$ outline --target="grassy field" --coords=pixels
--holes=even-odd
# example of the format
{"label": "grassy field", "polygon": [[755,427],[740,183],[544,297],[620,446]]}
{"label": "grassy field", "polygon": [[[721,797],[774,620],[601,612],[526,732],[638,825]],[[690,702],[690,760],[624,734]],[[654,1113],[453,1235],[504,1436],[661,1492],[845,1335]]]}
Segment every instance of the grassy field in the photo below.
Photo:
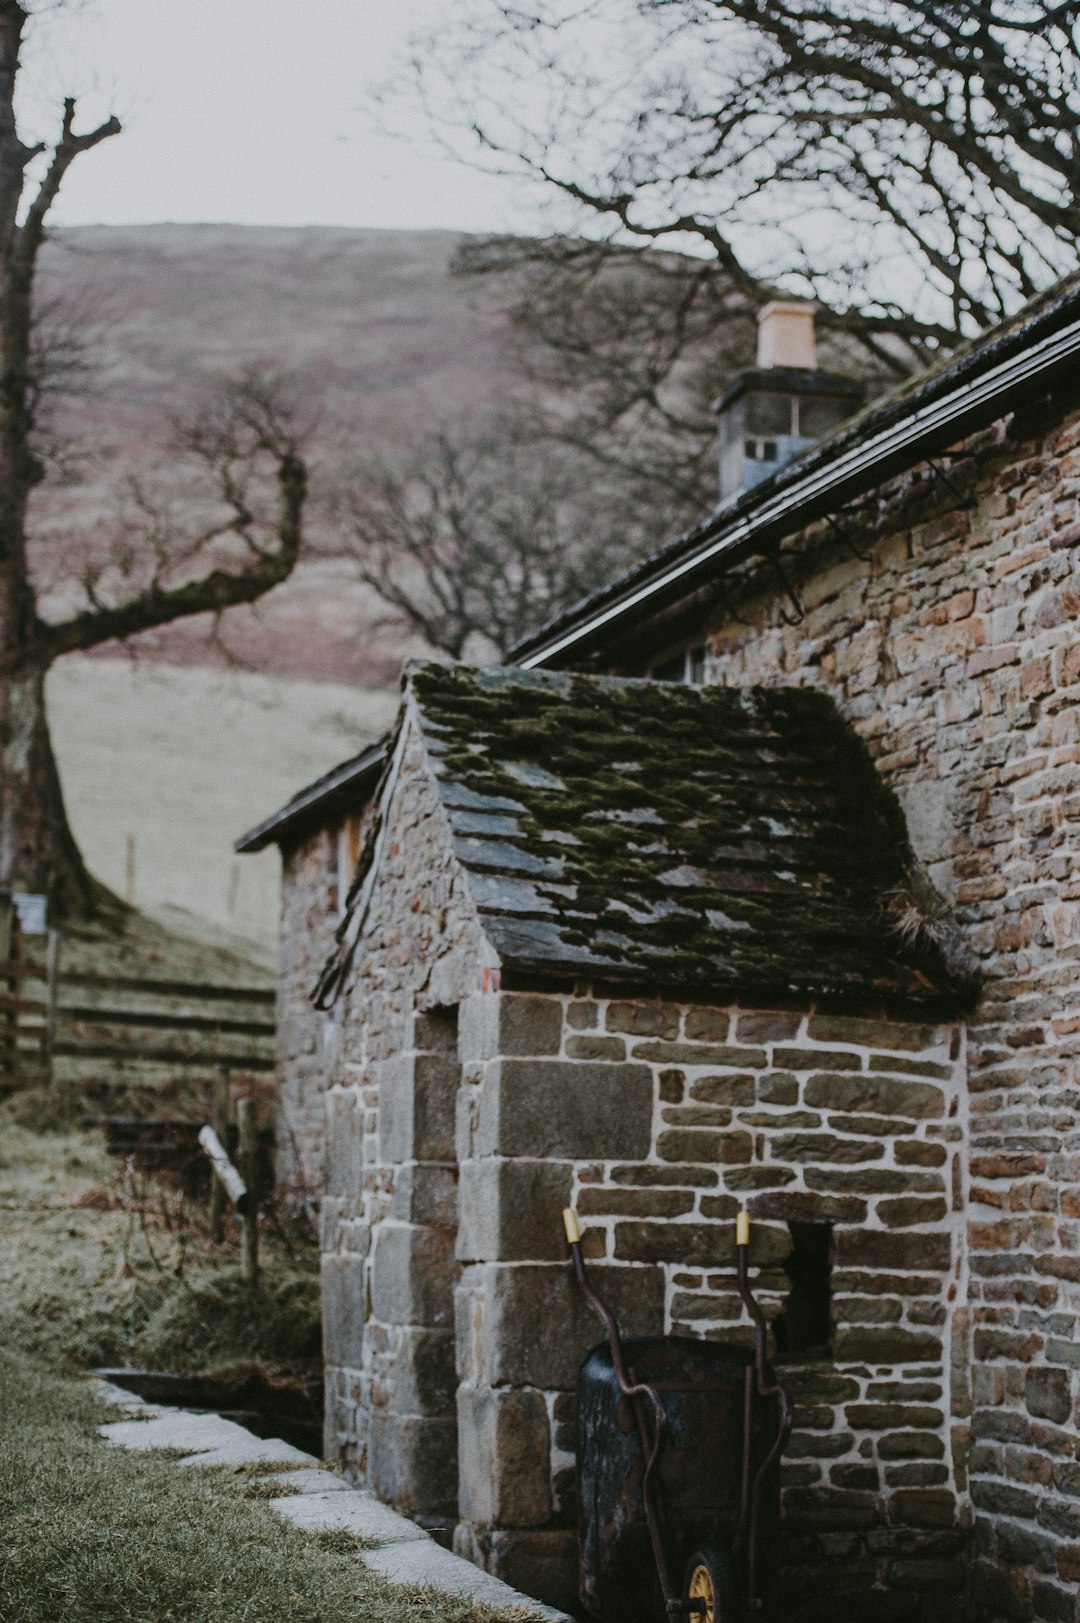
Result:
{"label": "grassy field", "polygon": [[279,864],[276,850],[238,858],[231,848],[236,837],[280,807],[299,788],[359,750],[388,726],[396,708],[397,693],[319,682],[286,680],[240,672],[73,658],[62,662],[49,677],[48,704],[59,767],[74,833],[94,874],[142,909],[168,919],[168,909],[181,910],[273,951],[279,908]]}

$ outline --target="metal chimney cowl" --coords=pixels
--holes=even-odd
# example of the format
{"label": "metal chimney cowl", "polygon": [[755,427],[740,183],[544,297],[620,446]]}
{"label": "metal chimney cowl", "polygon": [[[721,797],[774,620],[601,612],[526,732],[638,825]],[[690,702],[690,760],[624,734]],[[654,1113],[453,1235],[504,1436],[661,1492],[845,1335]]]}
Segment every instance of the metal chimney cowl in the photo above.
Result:
{"label": "metal chimney cowl", "polygon": [[863,400],[864,388],[857,380],[817,368],[813,302],[773,300],[758,313],[757,367],[740,373],[714,405],[719,417],[719,501],[726,501],[762,482],[836,427],[856,410]]}

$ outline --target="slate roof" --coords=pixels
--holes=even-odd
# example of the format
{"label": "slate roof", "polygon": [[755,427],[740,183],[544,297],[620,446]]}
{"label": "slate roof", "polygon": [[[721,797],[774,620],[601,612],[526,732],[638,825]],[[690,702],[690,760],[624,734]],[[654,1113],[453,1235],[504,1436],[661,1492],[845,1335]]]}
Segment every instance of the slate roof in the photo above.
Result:
{"label": "slate roof", "polygon": [[[1051,341],[1080,320],[1080,274],[1078,270],[1030,300],[1009,318],[964,343],[937,362],[873,401],[768,479],[731,498],[689,530],[666,543],[521,640],[510,652],[511,661],[531,664],[578,659],[632,623],[721,574],[742,556],[762,553],[822,514],[837,512],[843,504],[932,453],[942,451],[976,427],[999,418],[1030,396],[1041,397],[1064,379],[1076,390],[1077,346],[1055,348]],[[934,407],[955,400],[958,411],[933,428]],[[610,609],[607,628],[588,641],[589,622]],[[881,454],[860,466],[857,454],[877,445]],[[572,635],[583,640],[572,649],[556,645]]]}
{"label": "slate roof", "polygon": [[681,988],[688,996],[858,994],[918,1004],[964,1000],[974,990],[973,967],[941,902],[913,861],[899,804],[877,775],[864,747],[825,693],[806,689],[732,689],[414,661],[406,671],[406,707],[412,699],[453,837],[485,930],[504,967],[528,975],[573,974],[655,990]]}

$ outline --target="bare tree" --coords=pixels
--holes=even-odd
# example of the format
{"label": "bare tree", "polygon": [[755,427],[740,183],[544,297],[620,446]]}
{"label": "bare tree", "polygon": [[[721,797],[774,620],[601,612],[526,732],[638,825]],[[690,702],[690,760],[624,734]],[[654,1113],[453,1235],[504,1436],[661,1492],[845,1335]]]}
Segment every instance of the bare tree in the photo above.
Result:
{"label": "bare tree", "polygon": [[196,419],[178,428],[178,443],[186,461],[211,482],[202,523],[188,528],[174,521],[167,506],[137,487],[129,491],[125,519],[106,536],[91,535],[67,548],[69,613],[47,621],[38,609],[43,587],[30,566],[30,521],[33,494],[47,472],[40,432],[46,356],[35,339],[34,282],[47,217],[73,161],[120,131],[115,117],[86,132],[77,132],[75,102],[65,102],[58,138],[51,145],[23,143],[15,121],[16,84],[29,7],[16,0],[0,0],[0,885],[43,890],[61,913],[91,913],[111,900],[85,869],[68,824],[48,730],[44,691],[46,672],[57,658],[196,614],[218,614],[233,604],[250,603],[290,574],[300,551],[307,478],[298,432],[272,384],[252,374],[225,388]]}
{"label": "bare tree", "polygon": [[466,439],[439,432],[420,445],[406,466],[376,465],[357,476],[352,497],[346,502],[359,574],[390,610],[392,618],[453,658],[504,656],[518,639],[573,603],[627,562],[641,545],[641,528],[631,507],[564,454],[559,455],[507,424]]}
{"label": "bare tree", "polygon": [[442,135],[475,161],[527,175],[571,207],[570,218],[623,243],[658,243],[702,253],[722,271],[729,290],[756,304],[781,288],[819,298],[824,322],[854,333],[886,363],[897,335],[921,358],[997,318],[1076,264],[1080,229],[1080,4],[1075,0],[539,0],[462,0],[437,39],[416,42],[419,87]]}

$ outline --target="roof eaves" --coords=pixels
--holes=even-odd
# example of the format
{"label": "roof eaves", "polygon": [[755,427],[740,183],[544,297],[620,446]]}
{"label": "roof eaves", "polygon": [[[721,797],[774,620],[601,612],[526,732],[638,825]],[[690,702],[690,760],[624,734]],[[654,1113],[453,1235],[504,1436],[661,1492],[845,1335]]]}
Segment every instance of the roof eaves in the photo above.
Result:
{"label": "roof eaves", "polygon": [[272,844],[281,844],[339,804],[353,799],[368,786],[374,784],[385,763],[388,738],[383,737],[304,788],[283,807],[235,841],[234,848],[238,853],[255,853]]}

